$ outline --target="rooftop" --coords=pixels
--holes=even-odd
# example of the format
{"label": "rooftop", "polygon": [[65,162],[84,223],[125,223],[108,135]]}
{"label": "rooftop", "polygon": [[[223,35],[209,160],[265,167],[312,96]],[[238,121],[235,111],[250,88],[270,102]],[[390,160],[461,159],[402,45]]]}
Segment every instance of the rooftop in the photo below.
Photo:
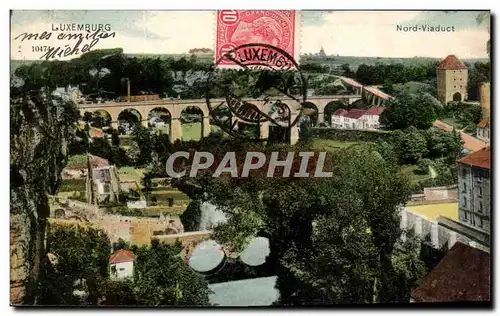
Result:
{"label": "rooftop", "polygon": [[367,109],[352,109],[348,111],[344,109],[337,109],[333,114],[337,116],[342,116],[357,119],[364,115],[379,115],[383,112],[385,108],[380,106],[372,106],[371,108]]}
{"label": "rooftop", "polygon": [[365,86],[365,90],[366,90],[383,99],[387,100],[391,98],[391,96],[390,95],[385,93],[377,88],[378,87],[370,86],[372,87]]}
{"label": "rooftop", "polygon": [[109,262],[110,264],[114,264],[122,262],[126,262],[133,261],[135,257],[132,251],[128,250],[120,249],[119,250],[112,254],[109,258]]}
{"label": "rooftop", "polygon": [[373,106],[367,110],[365,114],[368,115],[376,115],[378,116],[384,111],[385,107],[379,106]]}
{"label": "rooftop", "polygon": [[460,163],[468,165],[482,168],[486,169],[490,169],[490,160],[491,158],[490,147],[488,146],[486,147],[474,152],[463,158],[458,161]]}
{"label": "rooftop", "polygon": [[[487,146],[487,143],[466,133],[462,131],[456,131],[457,134],[459,134],[464,142],[464,149],[469,150],[467,151],[473,152],[481,149]],[[453,131],[453,127],[441,121],[437,120],[433,123],[433,125],[442,129],[449,132]]]}
{"label": "rooftop", "polygon": [[89,163],[91,168],[96,168],[109,166],[109,162],[107,159],[90,154],[88,154]]}
{"label": "rooftop", "polygon": [[351,109],[351,110],[344,114],[343,116],[351,118],[357,119],[364,115],[366,111],[366,109]]}
{"label": "rooftop", "polygon": [[491,280],[490,267],[490,255],[486,252],[461,243],[457,242],[446,254],[438,264],[424,279],[421,285],[412,291],[411,296],[416,302],[439,302],[462,301],[490,301],[490,284]]}
{"label": "rooftop", "polygon": [[467,67],[454,55],[449,55],[438,65],[437,69],[446,70],[456,70],[467,69]]}
{"label": "rooftop", "polygon": [[348,84],[358,88],[362,88],[363,86],[362,84],[350,78],[342,76],[337,76],[342,80]]}
{"label": "rooftop", "polygon": [[93,138],[100,138],[104,137],[104,133],[102,129],[97,128],[93,127],[90,127],[89,132],[89,136]]}

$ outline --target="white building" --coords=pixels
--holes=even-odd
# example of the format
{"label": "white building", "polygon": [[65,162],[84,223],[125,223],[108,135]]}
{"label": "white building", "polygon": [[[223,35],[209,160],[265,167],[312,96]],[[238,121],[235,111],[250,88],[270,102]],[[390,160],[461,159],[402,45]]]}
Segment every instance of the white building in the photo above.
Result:
{"label": "white building", "polygon": [[490,123],[489,119],[483,119],[477,126],[477,131],[476,129],[477,134],[477,138],[478,138],[488,143],[489,143],[490,139]]}
{"label": "white building", "polygon": [[109,165],[108,160],[94,155],[88,154],[88,167],[86,187],[87,202],[95,204],[105,204],[117,201],[119,196],[120,188],[120,183],[117,168],[113,165]]}
{"label": "white building", "polygon": [[379,119],[381,114],[384,110],[384,107],[378,106],[373,106],[367,110],[366,111],[360,118],[360,122],[361,121],[365,123],[365,128],[378,129],[380,126]]}
{"label": "white building", "polygon": [[121,249],[109,256],[110,279],[114,281],[118,281],[128,279],[130,278],[133,279],[134,269],[134,261],[135,257],[132,251]]}
{"label": "white building", "polygon": [[332,127],[343,129],[376,129],[380,127],[379,118],[385,107],[374,106],[368,109],[352,109],[348,111],[344,109],[339,109],[332,114],[331,121]]}

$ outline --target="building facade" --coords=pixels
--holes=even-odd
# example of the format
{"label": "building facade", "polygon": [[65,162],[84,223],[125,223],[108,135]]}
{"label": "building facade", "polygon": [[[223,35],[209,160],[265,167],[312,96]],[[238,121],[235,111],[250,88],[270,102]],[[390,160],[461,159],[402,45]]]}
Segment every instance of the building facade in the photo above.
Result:
{"label": "building facade", "polygon": [[120,183],[117,168],[113,165],[109,165],[109,163],[106,159],[88,154],[88,169],[86,186],[87,198],[88,203],[95,204],[103,204],[118,201],[120,190]]}
{"label": "building facade", "polygon": [[467,98],[468,68],[454,55],[449,55],[437,66],[437,96],[439,101],[444,104],[454,101],[455,102],[464,102]]}
{"label": "building facade", "polygon": [[490,147],[488,146],[469,155],[463,158],[458,161],[458,184],[459,206],[459,220],[464,223],[489,233],[490,231],[491,206],[490,193]]}
{"label": "building facade", "polygon": [[476,132],[477,138],[478,138],[488,143],[490,142],[490,123],[489,119],[483,119],[477,126]]}

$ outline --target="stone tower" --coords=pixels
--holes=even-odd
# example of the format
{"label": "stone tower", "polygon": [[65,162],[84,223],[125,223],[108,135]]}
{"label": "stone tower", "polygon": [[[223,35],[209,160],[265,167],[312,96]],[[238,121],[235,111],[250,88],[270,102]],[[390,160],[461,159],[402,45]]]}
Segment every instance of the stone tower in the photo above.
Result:
{"label": "stone tower", "polygon": [[437,66],[437,94],[438,100],[444,104],[446,104],[451,101],[457,101],[464,102],[467,98],[467,91],[468,69],[455,55],[449,55]]}
{"label": "stone tower", "polygon": [[483,120],[491,118],[490,117],[490,82],[485,82],[487,83],[483,83],[480,87],[480,102],[482,114],[482,118]]}

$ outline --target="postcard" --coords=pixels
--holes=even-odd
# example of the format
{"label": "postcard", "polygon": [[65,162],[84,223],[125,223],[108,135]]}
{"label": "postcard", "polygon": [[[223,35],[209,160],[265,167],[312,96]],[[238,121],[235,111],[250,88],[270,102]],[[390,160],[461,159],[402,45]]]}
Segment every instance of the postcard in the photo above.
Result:
{"label": "postcard", "polygon": [[491,98],[490,11],[319,11],[295,10],[117,11],[10,11],[10,301],[12,306],[272,307],[401,306],[413,308],[432,305],[491,307],[491,143],[490,106]]}

